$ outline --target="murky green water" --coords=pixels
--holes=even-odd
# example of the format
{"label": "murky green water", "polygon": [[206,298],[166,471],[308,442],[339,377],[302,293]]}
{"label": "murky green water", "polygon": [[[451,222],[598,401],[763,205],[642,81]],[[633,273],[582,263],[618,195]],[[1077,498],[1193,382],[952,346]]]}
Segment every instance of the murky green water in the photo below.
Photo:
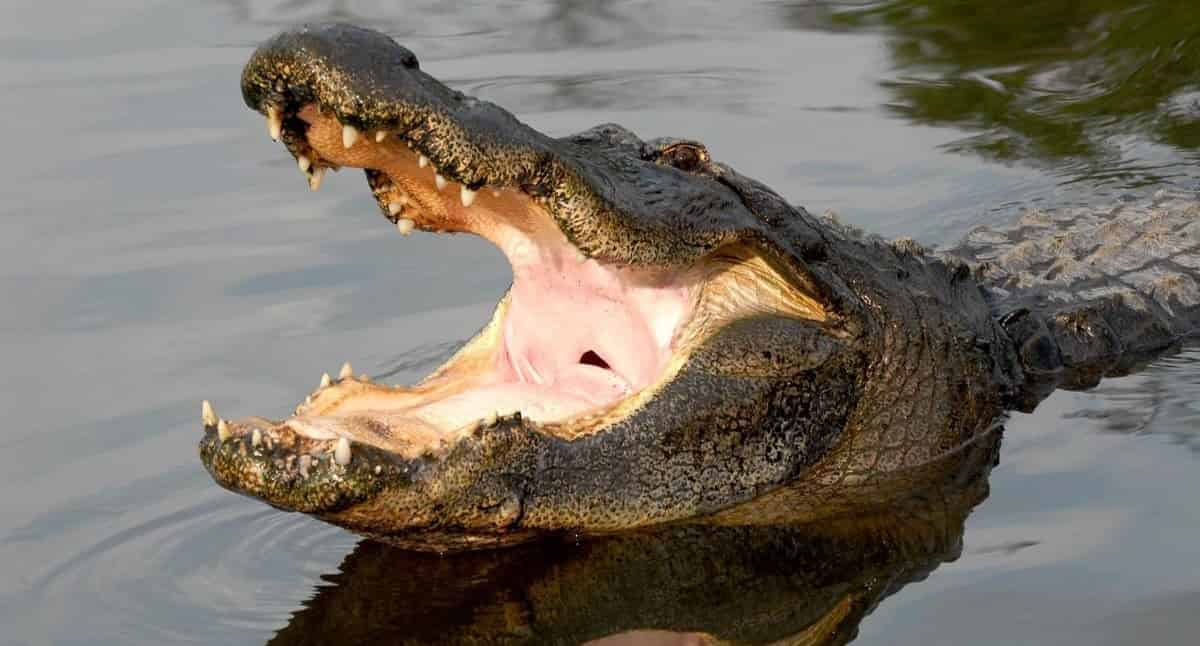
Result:
{"label": "murky green water", "polygon": [[[1029,205],[1098,204],[1165,186],[1195,191],[1200,130],[1200,9],[1187,2],[1048,1],[1007,3],[913,0],[829,7],[803,2],[343,2],[216,2],[9,3],[0,26],[0,128],[5,144],[0,200],[0,389],[4,423],[0,439],[0,643],[368,643],[474,637],[574,641],[639,629],[670,628],[750,641],[784,638],[811,626],[870,644],[1189,643],[1200,624],[1200,351],[1191,349],[1087,393],[1059,392],[1030,415],[1012,416],[986,500],[970,514],[961,541],[953,528],[909,551],[892,542],[774,534],[689,536],[546,547],[443,560],[374,546],[305,517],[280,513],[216,488],[196,460],[199,399],[210,398],[231,414],[284,412],[327,371],[348,359],[369,372],[411,382],[479,326],[509,282],[507,264],[478,240],[420,235],[402,240],[381,221],[357,174],[336,174],[316,196],[238,96],[239,71],[254,44],[287,25],[315,19],[351,20],[385,29],[420,54],[424,69],[465,91],[502,104],[538,128],[558,135],[615,120],[646,136],[677,135],[703,139],[716,156],[817,212],[829,208],[872,231],[942,242]],[[640,633],[625,640],[674,644],[666,633]]]}

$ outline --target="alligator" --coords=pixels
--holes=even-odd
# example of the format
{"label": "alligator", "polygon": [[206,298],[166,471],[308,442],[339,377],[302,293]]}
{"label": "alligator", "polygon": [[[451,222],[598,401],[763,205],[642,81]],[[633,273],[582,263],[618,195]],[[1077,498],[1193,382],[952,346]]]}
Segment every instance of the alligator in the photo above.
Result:
{"label": "alligator", "polygon": [[1166,191],[1099,209],[1029,210],[1013,223],[980,228],[955,247],[934,251],[910,239],[888,241],[807,211],[713,157],[699,140],[668,137],[645,140],[613,123],[554,139],[491,103],[457,92],[422,71],[415,55],[382,33],[345,24],[319,24],[287,30],[258,47],[244,69],[240,86],[247,106],[266,116],[268,134],[289,150],[313,191],[329,169],[361,167],[381,213],[401,232],[473,233],[497,245],[512,266],[513,281],[488,323],[431,375],[412,387],[380,384],[344,365],[284,419],[223,419],[204,401],[201,461],[218,484],[281,509],[303,512],[360,534],[406,548],[444,552],[510,545],[543,537],[591,537],[666,525],[746,526],[817,522],[886,510],[959,473],[970,448],[992,436],[1007,410],[1030,410],[1056,388],[1086,388],[1181,346],[1200,326],[1200,204]]}

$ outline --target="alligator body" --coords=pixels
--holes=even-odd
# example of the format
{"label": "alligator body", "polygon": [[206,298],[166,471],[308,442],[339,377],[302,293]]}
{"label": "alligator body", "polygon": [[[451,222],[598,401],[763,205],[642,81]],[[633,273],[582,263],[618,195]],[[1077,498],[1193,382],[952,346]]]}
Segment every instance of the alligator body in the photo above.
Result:
{"label": "alligator body", "polygon": [[248,106],[267,116],[268,132],[292,153],[314,191],[328,168],[362,167],[381,212],[405,235],[413,231],[476,233],[497,245],[513,265],[513,284],[482,331],[428,378],[411,388],[377,384],[345,367],[336,379],[329,376],[287,419],[221,420],[206,402],[201,459],[221,486],[402,546],[442,551],[511,544],[546,535],[595,535],[678,522],[719,526],[794,523],[879,512],[958,474],[973,447],[989,438],[1006,409],[1030,409],[1056,387],[1086,387],[1178,345],[1200,325],[1200,206],[1168,195],[1103,211],[1028,214],[1010,228],[976,230],[957,248],[935,254],[908,240],[887,242],[792,206],[768,188],[713,159],[699,141],[663,138],[646,141],[610,123],[561,139],[540,134],[495,105],[452,91],[422,71],[414,55],[384,35],[347,25],[320,25],[285,32],[259,47],[244,70],[241,90]]}

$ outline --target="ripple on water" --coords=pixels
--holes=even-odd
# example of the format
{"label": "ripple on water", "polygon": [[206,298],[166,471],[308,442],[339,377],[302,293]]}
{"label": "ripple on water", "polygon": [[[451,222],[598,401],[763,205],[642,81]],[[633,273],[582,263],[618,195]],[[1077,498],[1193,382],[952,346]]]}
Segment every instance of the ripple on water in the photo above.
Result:
{"label": "ripple on water", "polygon": [[29,615],[39,616],[43,636],[53,637],[63,617],[76,617],[69,632],[102,643],[225,643],[244,640],[249,633],[268,637],[312,591],[322,574],[333,570],[358,539],[343,531],[298,514],[287,514],[247,503],[222,492],[200,502],[119,530],[56,563],[48,573],[37,580],[21,601]]}
{"label": "ripple on water", "polygon": [[722,108],[737,112],[743,112],[747,105],[753,103],[751,90],[761,82],[760,75],[753,69],[710,67],[700,69],[631,70],[627,69],[602,70],[583,74],[550,74],[543,76],[490,76],[486,79],[449,79],[450,84],[468,94],[496,103],[515,113],[549,112],[575,110],[608,110],[635,111],[677,105],[682,102],[696,102],[711,108]]}

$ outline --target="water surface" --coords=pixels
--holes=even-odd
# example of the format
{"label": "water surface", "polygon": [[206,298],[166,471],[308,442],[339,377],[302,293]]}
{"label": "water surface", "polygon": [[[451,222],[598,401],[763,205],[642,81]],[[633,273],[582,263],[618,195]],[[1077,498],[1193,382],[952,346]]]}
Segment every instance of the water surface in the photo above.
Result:
{"label": "water surface", "polygon": [[[436,561],[364,544],[346,532],[233,495],[212,485],[196,457],[199,399],[212,399],[224,415],[283,414],[342,360],[401,383],[416,380],[480,326],[511,278],[501,254],[475,238],[421,235],[402,240],[381,220],[358,172],[334,174],[316,196],[239,96],[239,69],[256,43],[288,25],[311,20],[352,20],[387,30],[419,54],[423,68],[461,90],[502,104],[539,129],[558,136],[610,120],[646,136],[673,135],[702,139],[716,157],[818,213],[828,208],[869,230],[939,243],[1033,205],[1099,204],[1161,188],[1195,191],[1200,47],[1188,3],[1047,0],[999,9],[996,3],[905,0],[830,8],[803,2],[468,2],[230,1],[220,2],[17,3],[0,23],[0,77],[5,181],[0,186],[0,342],[4,469],[0,471],[0,643],[286,643],[454,635],[454,627],[495,627],[494,638],[530,636],[503,632],[559,582],[630,547],[572,546]],[[919,554],[817,568],[838,545],[771,536],[806,548],[786,573],[809,587],[795,597],[764,595],[738,613],[776,608],[797,622],[853,607],[815,601],[858,589],[839,576],[892,573],[892,588],[857,627],[860,643],[1180,643],[1198,634],[1200,598],[1200,352],[1193,347],[1088,393],[1058,392],[1031,414],[1011,417],[988,497],[966,520],[966,532]],[[734,595],[698,569],[661,574],[711,593],[612,607],[561,605],[559,619],[587,639],[653,625],[639,613],[684,602],[719,617]],[[357,598],[369,599],[368,614],[350,614]]]}

